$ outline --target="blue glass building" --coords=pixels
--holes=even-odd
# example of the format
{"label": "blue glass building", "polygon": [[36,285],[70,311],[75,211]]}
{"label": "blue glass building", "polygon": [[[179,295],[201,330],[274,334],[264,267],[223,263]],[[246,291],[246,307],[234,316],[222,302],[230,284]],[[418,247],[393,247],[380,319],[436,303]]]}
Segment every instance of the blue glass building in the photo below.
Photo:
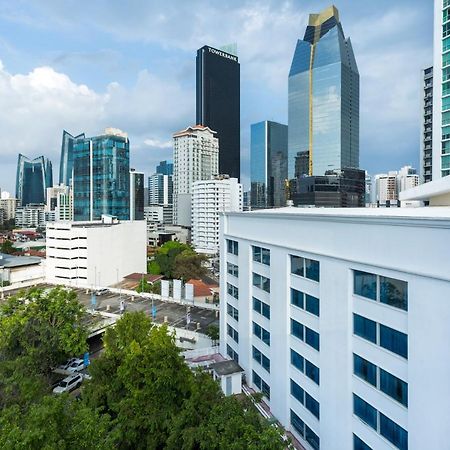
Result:
{"label": "blue glass building", "polygon": [[67,186],[71,185],[73,166],[73,144],[75,140],[85,138],[85,134],[83,133],[77,136],[73,136],[65,130],[63,130],[61,150],[60,166],[59,177],[59,183]]}
{"label": "blue glass building", "polygon": [[16,197],[19,201],[22,207],[31,204],[42,204],[46,202],[46,189],[53,186],[52,169],[51,161],[43,156],[38,157],[32,160],[19,153],[16,178]]}
{"label": "blue glass building", "polygon": [[[359,168],[359,74],[350,39],[345,37],[337,9],[333,6],[318,14],[311,14],[303,40],[298,40],[289,74],[288,137],[288,164],[289,180],[299,175],[324,175],[326,171],[347,168]],[[299,174],[297,169],[306,155],[307,161],[307,173]]]}
{"label": "blue glass building", "polygon": [[288,176],[287,164],[288,158],[288,126],[282,124],[270,121],[264,121],[251,125],[250,177],[251,189],[250,204],[252,208],[282,207],[286,204],[285,182]]}
{"label": "blue glass building", "polygon": [[121,220],[130,220],[130,176],[129,153],[129,139],[122,133],[108,133],[107,129],[104,135],[88,138],[75,139],[73,143],[73,193],[74,221],[100,220],[103,213],[116,216]]}
{"label": "blue glass building", "polygon": [[173,175],[173,162],[170,162],[166,160],[165,161],[161,161],[159,165],[156,168],[156,173],[164,175]]}

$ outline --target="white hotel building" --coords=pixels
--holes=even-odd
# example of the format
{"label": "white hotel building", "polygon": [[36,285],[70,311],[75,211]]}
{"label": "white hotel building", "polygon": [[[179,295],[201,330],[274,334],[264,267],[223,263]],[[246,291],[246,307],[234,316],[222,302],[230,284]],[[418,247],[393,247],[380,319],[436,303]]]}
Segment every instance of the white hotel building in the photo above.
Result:
{"label": "white hotel building", "polygon": [[242,211],[243,207],[243,201],[242,184],[238,183],[238,178],[230,178],[226,175],[218,175],[209,180],[197,181],[193,183],[192,192],[192,243],[196,250],[203,253],[216,254],[219,250],[220,236],[219,217],[224,212]]}
{"label": "white hotel building", "polygon": [[237,360],[244,370],[247,384],[263,394],[272,413],[299,441],[305,449],[344,450],[425,450],[450,449],[448,427],[450,423],[450,364],[448,355],[450,344],[450,208],[422,208],[366,209],[311,209],[287,208],[240,213],[225,213],[221,222],[221,352]]}

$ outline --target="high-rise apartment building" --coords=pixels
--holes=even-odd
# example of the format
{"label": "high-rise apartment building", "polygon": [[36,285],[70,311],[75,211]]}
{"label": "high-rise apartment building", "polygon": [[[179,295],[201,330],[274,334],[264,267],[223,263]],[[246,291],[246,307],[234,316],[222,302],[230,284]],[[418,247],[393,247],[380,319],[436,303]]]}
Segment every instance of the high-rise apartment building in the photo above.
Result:
{"label": "high-rise apartment building", "polygon": [[121,220],[130,220],[130,187],[129,140],[126,134],[117,129],[107,128],[104,134],[96,137],[76,139],[73,144],[73,189],[74,221],[100,220],[101,216],[105,214],[116,216]]}
{"label": "high-rise apartment building", "polygon": [[21,205],[19,205],[19,200],[15,198],[1,198],[0,201],[0,209],[2,209],[4,213],[4,220],[7,221],[11,220],[15,218],[15,214],[16,208]]}
{"label": "high-rise apartment building", "polygon": [[447,0],[434,0],[434,48],[433,71],[433,109],[432,132],[432,179],[437,180],[438,178],[450,175],[450,2]]}
{"label": "high-rise apartment building", "polygon": [[168,161],[161,161],[159,165],[156,168],[156,172],[148,178],[148,201],[149,205],[169,205],[173,204],[173,163],[169,163]]}
{"label": "high-rise apartment building", "polygon": [[144,220],[144,173],[138,172],[131,168],[130,173],[130,220]]}
{"label": "high-rise apartment building", "polygon": [[191,205],[192,187],[194,182],[200,180],[209,180],[214,175],[218,175],[219,165],[219,143],[216,136],[216,132],[205,126],[197,125],[173,134],[174,158],[173,191],[173,223],[177,225],[191,226]]}
{"label": "high-rise apartment building", "polygon": [[85,134],[83,133],[76,136],[73,136],[65,130],[63,130],[62,138],[61,151],[60,163],[59,178],[59,183],[67,186],[71,186],[72,179],[73,165],[73,145],[75,140],[85,138]]}
{"label": "high-rise apartment building", "polygon": [[[447,425],[450,421],[450,364],[446,357],[450,335],[448,320],[450,316],[450,260],[443,244],[450,241],[450,208],[359,208],[355,209],[317,208],[283,208],[240,213],[225,213],[221,221],[220,352],[235,359],[244,370],[248,386],[263,394],[263,400],[283,426],[291,431],[305,449],[412,450],[448,448]],[[438,190],[439,197],[449,200],[450,186]]]}
{"label": "high-rise apartment building", "polygon": [[397,204],[399,199],[399,193],[418,186],[420,180],[416,170],[410,166],[404,166],[398,171],[390,171],[386,174],[378,174],[374,176],[373,187],[373,192],[374,202],[381,206]]}
{"label": "high-rise apartment building", "polygon": [[429,67],[423,71],[423,88],[424,92],[423,99],[423,112],[421,128],[421,179],[424,184],[432,180],[432,168],[433,148],[432,144],[433,140],[432,136],[433,134],[433,67]]}
{"label": "high-rise apartment building", "polygon": [[69,186],[61,184],[61,185],[52,187],[47,189],[47,200],[45,210],[48,218],[53,216],[54,220],[52,221],[69,221],[73,220],[73,203],[72,192]]}
{"label": "high-rise apartment building", "polygon": [[297,157],[299,163],[308,156],[308,174],[323,176],[327,170],[338,170],[346,168],[359,168],[359,74],[350,39],[345,37],[337,9],[333,6],[317,14],[311,14],[303,40],[298,39],[289,74],[288,91],[288,167],[289,180],[295,178]]}
{"label": "high-rise apartment building", "polygon": [[271,121],[264,121],[251,125],[250,164],[251,207],[258,208],[278,207],[285,206],[287,198],[285,188],[288,177],[287,163],[288,161],[288,126]]}
{"label": "high-rise apartment building", "polygon": [[242,186],[236,178],[230,178],[227,176],[218,175],[209,180],[201,180],[193,183],[192,192],[192,243],[196,250],[204,253],[215,254],[218,252],[220,243],[219,236],[220,229],[219,224],[220,215],[224,212],[243,211],[243,195]]}
{"label": "high-rise apartment building", "polygon": [[46,224],[45,204],[27,204],[26,206],[22,206],[17,208],[15,212],[15,226],[18,228],[44,228]]}
{"label": "high-rise apartment building", "polygon": [[19,153],[16,178],[16,197],[19,201],[21,206],[25,206],[29,204],[44,204],[46,200],[46,189],[53,186],[52,164],[48,159],[43,156],[38,157],[32,160]]}
{"label": "high-rise apartment building", "polygon": [[229,48],[222,50],[204,46],[197,51],[196,64],[196,123],[208,127],[216,132],[220,147],[219,156],[219,172],[240,179],[240,65],[235,51],[228,53]]}

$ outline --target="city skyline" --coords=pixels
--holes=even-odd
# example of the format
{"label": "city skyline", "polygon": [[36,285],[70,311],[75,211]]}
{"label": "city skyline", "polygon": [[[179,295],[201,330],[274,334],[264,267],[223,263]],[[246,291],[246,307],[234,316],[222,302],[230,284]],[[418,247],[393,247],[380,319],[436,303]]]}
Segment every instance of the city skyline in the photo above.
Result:
{"label": "city skyline", "polygon": [[[211,4],[201,14],[193,8],[180,4],[168,7],[161,2],[153,2],[151,7],[135,1],[125,16],[118,2],[111,2],[105,14],[101,14],[103,2],[87,5],[77,16],[80,26],[89,25],[90,35],[85,37],[69,26],[66,11],[70,4],[47,1],[32,6],[25,1],[17,5],[0,2],[0,94],[5,100],[4,112],[0,115],[4,144],[1,151],[0,188],[14,193],[16,154],[45,154],[58,167],[62,129],[85,131],[87,135],[94,135],[107,126],[119,127],[130,134],[131,165],[148,176],[160,160],[172,158],[171,134],[192,124],[195,118],[195,52],[202,45],[218,46],[237,41],[241,67],[241,136],[242,180],[248,190],[250,125],[265,119],[287,123],[287,76],[297,38],[302,35],[309,14],[329,6],[329,2],[228,2],[219,14]],[[432,6],[418,1],[413,2],[399,1],[393,6],[385,0],[365,6],[343,1],[335,3],[345,21],[345,32],[351,37],[361,76],[361,125],[360,166],[372,173],[385,172],[407,164],[419,167],[420,127],[421,70],[432,64]],[[185,14],[192,14],[191,20],[183,22]]]}

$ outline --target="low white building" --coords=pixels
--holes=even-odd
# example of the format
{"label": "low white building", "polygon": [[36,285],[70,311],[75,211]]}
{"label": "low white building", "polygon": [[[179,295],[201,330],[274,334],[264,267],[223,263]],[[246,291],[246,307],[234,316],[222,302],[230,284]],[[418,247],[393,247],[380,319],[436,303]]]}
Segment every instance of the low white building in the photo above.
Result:
{"label": "low white building", "polygon": [[[244,213],[226,213],[221,219],[221,314],[220,351],[237,361],[243,369],[249,386],[262,393],[272,413],[307,449],[331,449],[416,450],[449,448],[447,429],[450,419],[450,364],[448,354],[450,339],[450,208],[401,208],[317,209],[285,208]],[[417,201],[419,193],[408,197]]]}
{"label": "low white building", "polygon": [[192,243],[195,249],[200,252],[214,254],[218,252],[219,248],[219,215],[224,212],[242,211],[243,207],[243,194],[242,187],[237,178],[230,178],[224,174],[220,176],[216,176],[209,180],[194,181],[192,189]]}
{"label": "low white building", "polygon": [[0,288],[8,287],[15,288],[26,287],[35,284],[43,282],[45,278],[45,260],[39,257],[17,256],[0,253]]}
{"label": "low white building", "polygon": [[124,276],[133,273],[146,273],[146,257],[147,236],[146,225],[145,221],[120,221],[110,216],[103,216],[104,221],[84,222],[58,222],[47,224],[47,243],[46,247],[47,263],[46,277],[48,282],[53,283],[74,286],[92,287],[97,286],[109,286],[122,280]]}

